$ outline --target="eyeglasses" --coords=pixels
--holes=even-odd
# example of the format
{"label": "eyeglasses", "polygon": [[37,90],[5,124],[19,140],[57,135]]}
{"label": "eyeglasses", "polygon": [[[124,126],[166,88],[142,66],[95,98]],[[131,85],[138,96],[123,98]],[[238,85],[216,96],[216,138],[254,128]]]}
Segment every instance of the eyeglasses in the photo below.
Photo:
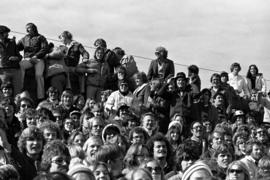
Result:
{"label": "eyeglasses", "polygon": [[22,109],[23,108],[27,108],[26,107],[28,108],[32,106],[29,104],[21,104]]}
{"label": "eyeglasses", "polygon": [[54,163],[58,165],[63,165],[67,164],[67,161],[62,157],[58,157],[54,159],[53,158],[52,163]]}
{"label": "eyeglasses", "polygon": [[229,173],[234,173],[239,174],[243,172],[243,170],[239,169],[231,169],[230,168]]}
{"label": "eyeglasses", "polygon": [[155,172],[160,174],[162,172],[162,168],[157,166],[156,167],[152,167],[148,166],[146,168],[151,172],[155,171]]}

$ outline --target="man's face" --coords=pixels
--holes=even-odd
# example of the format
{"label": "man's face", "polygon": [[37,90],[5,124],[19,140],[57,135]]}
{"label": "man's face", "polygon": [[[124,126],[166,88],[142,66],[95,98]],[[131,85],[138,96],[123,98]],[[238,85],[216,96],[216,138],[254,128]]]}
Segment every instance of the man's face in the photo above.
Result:
{"label": "man's face", "polygon": [[37,155],[41,153],[43,146],[43,141],[41,139],[37,139],[33,137],[29,138],[26,141],[26,153],[29,155],[34,156],[32,155]]}
{"label": "man's face", "polygon": [[48,94],[49,98],[49,99],[53,101],[58,99],[58,92],[54,90],[50,90]]}
{"label": "man's face", "polygon": [[82,147],[83,147],[84,142],[84,138],[81,134],[77,134],[79,135],[76,135],[73,142],[74,144],[79,146]]}
{"label": "man's face", "polygon": [[259,160],[263,155],[263,147],[261,146],[256,145],[258,144],[254,144],[252,148],[251,156],[256,160]]}
{"label": "man's face", "polygon": [[35,115],[27,115],[26,119],[26,123],[27,127],[32,126],[36,126],[36,119]]}
{"label": "man's face", "polygon": [[0,33],[0,39],[5,40],[8,38],[9,34],[8,32],[3,32],[5,33]]}
{"label": "man's face", "polygon": [[155,129],[157,125],[157,123],[153,116],[149,115],[148,115],[144,117],[143,120],[143,127],[148,130],[150,131]]}
{"label": "man's face", "polygon": [[2,90],[4,97],[11,97],[13,92],[12,89],[13,88],[4,87]]}
{"label": "man's face", "polygon": [[101,140],[92,139],[89,143],[88,146],[87,151],[87,155],[90,155],[88,156],[93,157],[97,151],[98,151],[102,144]]}
{"label": "man's face", "polygon": [[235,75],[239,75],[238,74],[240,70],[238,66],[235,66],[233,69],[232,73]]}
{"label": "man's face", "polygon": [[132,141],[133,145],[135,143],[140,143],[144,144],[145,142],[143,141],[145,141],[143,133],[138,133],[134,132],[132,137]]}
{"label": "man's face", "polygon": [[69,119],[66,119],[64,126],[65,130],[69,132],[71,132],[74,128],[74,124],[73,120]]}
{"label": "man's face", "polygon": [[232,159],[232,158],[231,154],[227,152],[228,153],[222,153],[218,154],[217,159],[218,166],[222,168],[227,168],[230,163],[231,163]]}
{"label": "man's face", "polygon": [[186,86],[186,80],[183,78],[177,78],[176,83],[177,87],[180,88],[185,88]]}
{"label": "man's face", "polygon": [[224,142],[224,136],[222,134],[218,133],[215,132],[213,135],[212,144],[212,148],[215,148],[223,142]]}
{"label": "man's face", "polygon": [[35,33],[34,27],[32,26],[28,26],[27,25],[26,30],[29,35],[34,35]]}
{"label": "man's face", "polygon": [[51,158],[51,165],[49,171],[50,172],[54,172],[59,171],[65,173],[68,171],[68,167],[69,163],[66,156],[62,155],[58,155]]}
{"label": "man's face", "polygon": [[213,77],[211,82],[213,87],[219,87],[220,83],[220,78],[215,76]]}
{"label": "man's face", "polygon": [[62,96],[63,100],[62,98],[63,102],[63,104],[66,105],[72,105],[73,98],[72,94],[66,93]]}
{"label": "man's face", "polygon": [[96,119],[92,121],[92,123],[91,134],[96,136],[100,136],[102,132],[103,128],[103,123],[99,120]]}
{"label": "man's face", "polygon": [[43,133],[44,139],[45,137],[46,142],[49,142],[56,139],[57,138],[57,134],[56,131],[55,131],[51,129],[44,129]]}
{"label": "man's face", "polygon": [[121,92],[125,92],[123,93],[128,92],[128,84],[126,83],[121,83],[119,86],[120,93]]}
{"label": "man's face", "polygon": [[221,95],[217,95],[215,99],[214,100],[214,104],[217,106],[222,106],[224,104],[224,100],[222,96]]}
{"label": "man's face", "polygon": [[232,143],[232,136],[230,135],[224,135],[224,141],[229,145],[233,144]]}
{"label": "man's face", "polygon": [[165,158],[167,157],[167,147],[165,142],[163,141],[156,141],[154,142],[153,153],[153,157],[154,159]]}
{"label": "man's face", "polygon": [[260,142],[265,143],[268,139],[267,134],[265,130],[261,128],[258,128],[256,131],[256,137]]}
{"label": "man's face", "polygon": [[199,123],[194,123],[193,128],[192,126],[192,131],[191,131],[193,135],[193,136],[198,137],[202,137],[203,133],[203,126]]}

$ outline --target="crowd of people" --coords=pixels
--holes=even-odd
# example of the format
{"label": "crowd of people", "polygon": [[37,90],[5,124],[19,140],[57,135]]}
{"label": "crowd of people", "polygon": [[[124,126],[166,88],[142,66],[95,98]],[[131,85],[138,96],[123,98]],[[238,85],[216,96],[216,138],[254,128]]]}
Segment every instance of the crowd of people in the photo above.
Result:
{"label": "crowd of people", "polygon": [[168,50],[163,47],[157,47],[154,53],[156,57],[151,63],[147,73],[139,71],[133,57],[125,54],[123,48],[117,47],[112,50],[108,49],[105,39],[98,39],[93,43],[96,48],[92,58],[82,44],[74,40],[70,32],[64,31],[59,36],[62,45],[56,46],[39,33],[36,25],[30,22],[26,26],[27,35],[17,41],[9,38],[10,28],[0,25],[0,180],[110,180],[122,179],[129,180],[207,180],[211,179],[224,180],[265,180],[270,178],[270,94],[267,90],[266,81],[255,64],[250,65],[246,77],[240,75],[241,65],[235,61],[228,72],[214,73],[210,77],[211,87],[202,89],[198,65],[189,65],[187,75],[183,72],[175,72],[174,61],[168,59]]}

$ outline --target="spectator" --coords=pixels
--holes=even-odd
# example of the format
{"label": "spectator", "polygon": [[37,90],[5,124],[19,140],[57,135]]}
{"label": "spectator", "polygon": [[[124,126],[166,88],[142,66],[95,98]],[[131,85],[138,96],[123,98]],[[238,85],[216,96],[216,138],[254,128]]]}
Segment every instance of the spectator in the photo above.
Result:
{"label": "spectator", "polygon": [[154,180],[164,180],[166,179],[164,173],[164,171],[162,167],[158,161],[153,159],[150,160],[149,160],[145,163],[145,167],[144,168],[148,170],[148,172],[149,170],[153,179]]}
{"label": "spectator", "polygon": [[45,75],[46,79],[47,87],[51,86],[56,87],[57,90],[58,88],[59,93],[63,93],[62,92],[67,86],[67,68],[64,59],[67,49],[65,46],[59,46],[57,47],[52,47],[52,50],[45,56],[46,60],[46,71],[45,69],[46,77]]}
{"label": "spectator", "polygon": [[188,83],[192,86],[192,90],[193,94],[198,94],[201,90],[201,80],[199,76],[199,68],[195,65],[190,65],[188,68],[188,75],[190,83]]}
{"label": "spectator", "polygon": [[37,83],[37,98],[41,100],[42,99],[44,98],[45,94],[44,78],[43,75],[45,66],[44,59],[45,56],[48,51],[48,43],[45,37],[39,34],[38,30],[36,25],[32,23],[27,23],[26,26],[27,35],[22,38],[22,39],[18,41],[17,45],[19,50],[23,50],[24,52],[24,56],[20,64],[21,69],[22,73],[21,77],[22,79],[22,84],[24,84],[25,73],[26,69],[28,69],[34,66],[35,68],[35,75]]}
{"label": "spectator", "polygon": [[247,168],[251,179],[257,179],[258,177],[258,168],[257,164],[260,159],[262,158],[263,154],[263,147],[261,143],[259,141],[253,140],[254,141],[249,141],[247,145],[246,156],[242,159],[240,161],[245,164]]}
{"label": "spectator", "polygon": [[42,131],[44,138],[46,142],[47,143],[57,139],[60,140],[62,139],[62,136],[60,130],[58,126],[52,122],[47,122],[43,124],[38,128]]}
{"label": "spectator", "polygon": [[164,79],[164,80],[170,76],[174,76],[175,73],[174,64],[172,60],[167,59],[168,53],[168,51],[163,47],[157,47],[155,53],[157,59],[151,61],[151,64],[150,64],[147,76],[147,79],[150,80],[154,78],[159,78]]}
{"label": "spectator", "polygon": [[0,180],[20,180],[20,176],[18,172],[14,166],[9,164],[5,165],[0,166]]}
{"label": "spectator", "polygon": [[19,62],[21,61],[22,57],[19,52],[16,46],[15,38],[11,39],[8,38],[10,30],[9,28],[3,25],[0,25],[0,75],[1,81],[7,83],[5,82],[10,81],[14,88],[14,95],[15,95],[21,91],[22,86],[20,76],[20,67]]}
{"label": "spectator", "polygon": [[245,97],[250,97],[250,93],[247,85],[245,79],[238,73],[241,71],[241,67],[239,63],[233,63],[230,68],[231,72],[229,75],[229,81],[228,83],[233,87],[237,94],[238,94]]}
{"label": "spectator", "polygon": [[68,171],[68,175],[69,175],[75,180],[95,180],[95,178],[91,170],[84,165],[80,164],[78,164],[71,167],[72,168]]}
{"label": "spectator", "polygon": [[156,134],[158,131],[159,125],[158,127],[158,122],[154,113],[150,112],[146,113],[141,116],[141,125],[143,129],[147,132],[148,136],[150,136],[150,137]]}
{"label": "spectator", "polygon": [[81,113],[85,105],[85,99],[83,95],[74,95],[73,101],[74,103],[75,108],[81,111]]}
{"label": "spectator", "polygon": [[129,89],[128,84],[129,83],[125,80],[121,80],[120,82],[119,80],[118,86],[119,90],[112,92],[113,93],[109,96],[107,101],[105,105],[105,109],[113,114],[115,114],[121,103],[125,103],[127,106],[131,106],[132,100],[133,100],[133,96]]}
{"label": "spectator", "polygon": [[149,136],[147,132],[144,128],[140,127],[136,127],[132,129],[129,134],[129,140],[132,144],[137,143],[146,144],[147,140],[148,140]]}
{"label": "spectator", "polygon": [[60,140],[54,140],[49,142],[48,142],[44,148],[42,156],[41,167],[42,170],[46,172],[51,172],[60,171],[66,173],[68,170],[68,168],[70,160],[70,156],[69,151],[66,145]]}
{"label": "spectator", "polygon": [[139,72],[133,75],[136,86],[136,88],[133,93],[134,97],[133,102],[133,106],[139,106],[146,105],[147,101],[147,92],[150,91],[150,87],[148,83],[147,82],[147,78],[145,73],[143,72]]}
{"label": "spectator", "polygon": [[82,57],[82,61],[84,62],[88,61],[89,57],[89,54],[85,49],[82,44],[74,40],[72,34],[68,31],[63,31],[59,36],[59,38],[61,41],[66,47],[67,48],[64,60],[65,60],[65,63],[68,68],[68,80],[70,84],[67,85],[67,88],[71,88],[74,94],[78,94],[82,91],[79,90],[82,90],[79,84],[79,80],[78,75],[75,70],[79,62],[80,58],[81,55]]}
{"label": "spectator", "polygon": [[94,165],[93,169],[93,173],[95,177],[96,180],[112,180],[112,177],[110,173],[109,174],[109,170],[107,164],[102,162],[98,162]]}
{"label": "spectator", "polygon": [[259,73],[258,67],[254,64],[250,65],[246,76],[247,84],[249,91],[255,90],[255,92],[262,92],[265,96],[267,92],[266,82],[264,78],[263,77],[262,73]]}
{"label": "spectator", "polygon": [[92,136],[88,138],[84,144],[83,149],[85,153],[86,157],[84,163],[85,164],[91,169],[92,169],[95,162],[95,156],[96,154],[100,149],[103,144],[103,142],[101,138],[101,137],[96,136]]}
{"label": "spectator", "polygon": [[72,133],[69,138],[67,142],[67,144],[68,146],[75,145],[82,147],[83,147],[84,143],[85,143],[85,139],[82,133],[83,132],[77,131],[76,131]]}
{"label": "spectator", "polygon": [[[85,87],[86,95],[87,98],[93,98],[96,102],[100,102],[100,94],[103,89],[104,91],[105,86],[107,82],[106,81],[110,74],[109,70],[110,71],[108,63],[103,61],[103,58],[105,54],[105,50],[103,48],[99,47],[95,50],[94,57],[95,58],[88,61],[80,63],[76,69],[77,73],[81,73],[80,77],[82,78],[82,83],[85,83]],[[84,93],[84,88],[83,91]]]}
{"label": "spectator", "polygon": [[209,167],[205,162],[201,161],[198,161],[194,163],[194,164],[187,168],[182,177],[182,180],[190,180],[194,179],[199,178],[202,180],[212,179],[213,175],[210,168]]}
{"label": "spectator", "polygon": [[226,177],[227,180],[236,180],[234,179],[241,180],[249,180],[251,179],[247,168],[244,163],[243,163],[240,161],[233,161],[229,166],[227,170]]}
{"label": "spectator", "polygon": [[182,144],[182,129],[183,127],[181,123],[177,121],[173,121],[169,124],[168,129],[166,136],[166,137],[170,143],[172,147],[172,151],[175,152],[176,152],[176,150],[180,144],[181,142]]}
{"label": "spectator", "polygon": [[59,91],[56,87],[50,86],[52,87],[49,87],[46,94],[47,94],[47,99],[43,101],[42,101],[38,104],[37,109],[42,108],[46,108],[50,110],[51,111],[56,108],[59,104]]}
{"label": "spectator", "polygon": [[259,168],[258,173],[258,179],[260,180],[265,179],[263,178],[269,179],[270,175],[270,157],[268,156],[264,156],[259,160],[258,165]]}
{"label": "spectator", "polygon": [[161,166],[164,172],[165,175],[174,169],[174,163],[172,159],[174,156],[172,151],[171,146],[169,142],[162,133],[157,133],[157,134],[153,136],[148,140],[147,145],[149,150],[150,156],[151,157],[157,161]]}
{"label": "spectator", "polygon": [[132,171],[130,180],[142,180],[140,179],[149,180],[154,180],[152,177],[151,173],[145,168],[138,168],[136,169],[135,169]]}

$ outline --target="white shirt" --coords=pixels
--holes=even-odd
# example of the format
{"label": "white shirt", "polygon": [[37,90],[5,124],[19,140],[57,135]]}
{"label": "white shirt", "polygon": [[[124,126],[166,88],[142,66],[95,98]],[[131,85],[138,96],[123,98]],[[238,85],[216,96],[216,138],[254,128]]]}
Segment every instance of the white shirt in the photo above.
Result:
{"label": "white shirt", "polygon": [[243,95],[243,94],[248,96],[249,97],[250,97],[250,93],[248,89],[248,87],[245,80],[241,75],[238,75],[234,76],[231,72],[229,75],[229,80],[228,82],[230,86],[232,86],[237,93],[237,94],[242,95]]}

